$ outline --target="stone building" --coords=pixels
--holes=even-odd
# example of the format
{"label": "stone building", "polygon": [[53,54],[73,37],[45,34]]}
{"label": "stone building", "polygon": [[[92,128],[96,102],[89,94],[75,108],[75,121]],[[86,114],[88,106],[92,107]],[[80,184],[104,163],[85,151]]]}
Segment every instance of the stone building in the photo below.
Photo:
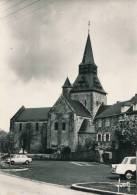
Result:
{"label": "stone building", "polygon": [[[27,108],[23,107],[12,117],[10,130],[15,133],[15,143],[16,147],[19,147],[20,137],[22,131],[27,131],[27,132],[31,130],[32,134],[31,143],[29,149],[31,152],[36,151],[40,151],[42,147],[49,148],[56,148],[60,147],[69,146],[73,152],[76,151],[78,146],[84,146],[87,140],[95,140],[95,134],[94,119],[100,106],[107,104],[107,98],[106,93],[103,88],[99,80],[97,72],[97,66],[95,63],[92,50],[90,36],[88,33],[86,44],[82,61],[79,66],[78,76],[77,77],[73,84],[71,84],[68,78],[66,80],[63,86],[61,96],[57,100],[53,107],[49,108]],[[45,145],[42,145],[41,140],[45,139]],[[40,132],[42,128],[42,133]]]}
{"label": "stone building", "polygon": [[[119,149],[119,141],[117,138],[116,131],[120,125],[121,132],[124,124],[126,129],[129,128],[130,123],[132,123],[135,119],[137,122],[137,94],[134,94],[136,95],[129,100],[121,102],[116,102],[115,104],[111,105],[101,105],[94,119],[94,121],[96,132],[96,141],[98,145],[99,150],[101,150],[104,152],[108,151],[112,151],[112,148],[116,150]],[[129,151],[124,151],[125,153]],[[123,147],[122,151],[124,149]],[[126,122],[126,126],[125,124]]]}
{"label": "stone building", "polygon": [[[25,108],[23,105],[11,119],[10,126],[10,131],[14,133],[15,148],[19,151],[22,147],[22,141],[27,142],[26,145],[24,149],[28,151],[29,152],[45,152],[45,151],[47,144],[47,133],[48,119],[48,115],[50,108],[51,107],[41,108]],[[25,136],[22,138],[23,134]]]}

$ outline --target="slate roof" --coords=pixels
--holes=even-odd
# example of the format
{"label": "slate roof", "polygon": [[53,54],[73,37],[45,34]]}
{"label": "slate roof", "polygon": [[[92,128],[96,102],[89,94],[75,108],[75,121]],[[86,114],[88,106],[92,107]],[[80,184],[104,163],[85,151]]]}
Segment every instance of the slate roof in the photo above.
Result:
{"label": "slate roof", "polygon": [[99,92],[103,94],[107,94],[106,93],[101,84],[97,75],[95,74],[90,73],[88,74],[81,74],[81,75],[79,74],[76,79],[73,85],[73,87],[71,91],[71,92],[88,91],[94,91]]}
{"label": "slate roof", "polygon": [[63,88],[73,87],[72,86],[67,76],[67,80],[66,78],[64,85],[63,86]]}
{"label": "slate roof", "polygon": [[85,119],[84,119],[81,126],[79,130],[79,133],[81,133],[85,132],[88,127],[88,121]]}
{"label": "slate roof", "polygon": [[22,121],[44,121],[48,119],[48,115],[49,111],[51,108],[52,107],[44,107],[40,108],[25,108],[22,112],[16,119],[17,122]]}
{"label": "slate roof", "polygon": [[121,102],[117,102],[116,104],[110,105],[102,105],[99,109],[95,117],[95,119],[108,117],[116,115],[119,115],[123,113],[121,113],[121,109],[123,106],[127,106],[130,108],[125,112],[128,114],[137,114],[137,113],[136,109],[134,112],[133,109],[133,104],[137,104],[137,94],[134,95],[136,96],[133,96],[130,100]]}
{"label": "slate roof", "polygon": [[97,75],[97,67],[94,61],[93,53],[90,39],[90,35],[88,34],[87,40],[86,44],[82,61],[80,65],[79,66],[79,73],[76,79],[73,84],[73,86],[71,92],[71,93],[87,91],[95,91],[103,94],[107,94],[106,93],[103,88],[101,84]]}
{"label": "slate roof", "polygon": [[94,60],[92,48],[90,38],[90,36],[89,33],[87,39],[84,53],[83,57],[82,64],[94,64]]}
{"label": "slate roof", "polygon": [[121,107],[125,105],[125,103],[128,103],[126,102],[118,102],[112,105],[108,105],[106,106],[102,105],[98,111],[98,113],[96,115],[95,119],[109,117],[109,116],[113,116],[121,114]]}
{"label": "slate roof", "polygon": [[73,100],[69,98],[66,98],[70,105],[74,110],[75,113],[79,116],[87,117],[90,118],[91,117],[90,112],[86,109],[87,108],[83,106],[79,101]]}

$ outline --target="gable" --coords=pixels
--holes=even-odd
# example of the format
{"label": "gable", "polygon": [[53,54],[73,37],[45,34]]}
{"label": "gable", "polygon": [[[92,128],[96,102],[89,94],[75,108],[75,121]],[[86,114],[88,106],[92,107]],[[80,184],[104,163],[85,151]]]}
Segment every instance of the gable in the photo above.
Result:
{"label": "gable", "polygon": [[73,111],[70,106],[62,95],[61,95],[56,102],[50,111],[51,114],[53,112],[58,113],[68,113],[73,112]]}

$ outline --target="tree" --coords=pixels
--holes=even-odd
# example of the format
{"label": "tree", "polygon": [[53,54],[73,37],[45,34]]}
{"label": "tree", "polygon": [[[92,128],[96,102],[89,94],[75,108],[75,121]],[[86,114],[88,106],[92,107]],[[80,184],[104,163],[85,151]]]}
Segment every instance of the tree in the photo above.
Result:
{"label": "tree", "polygon": [[46,152],[47,146],[47,124],[46,123],[42,123],[44,124],[42,125],[40,133],[41,133],[41,152],[44,153]]}
{"label": "tree", "polygon": [[26,128],[22,130],[21,134],[20,135],[20,143],[22,150],[23,148],[23,154],[25,150],[29,153],[31,150],[31,144],[33,135],[32,132],[32,128],[31,123],[27,123],[26,126]]}
{"label": "tree", "polygon": [[128,117],[124,117],[123,120],[120,120],[117,125],[115,130],[115,134],[118,140],[119,146],[119,150],[123,150],[123,153],[124,151],[126,155],[130,155],[131,153],[131,155],[135,154],[137,143],[137,119],[134,117],[131,118],[130,116]]}
{"label": "tree", "polygon": [[7,137],[8,133],[2,130],[0,130],[0,152],[7,152]]}
{"label": "tree", "polygon": [[7,135],[6,144],[7,151],[9,154],[14,153],[14,136],[13,132],[9,132]]}

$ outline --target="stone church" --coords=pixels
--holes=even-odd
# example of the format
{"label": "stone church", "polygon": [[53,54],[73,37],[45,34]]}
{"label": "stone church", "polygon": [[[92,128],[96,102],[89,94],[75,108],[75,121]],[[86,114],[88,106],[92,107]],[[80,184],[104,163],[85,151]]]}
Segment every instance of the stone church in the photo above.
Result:
{"label": "stone church", "polygon": [[62,87],[62,92],[60,96],[52,107],[40,108],[25,108],[23,105],[17,112],[10,120],[10,131],[14,133],[15,148],[21,148],[21,137],[24,131],[29,136],[29,146],[28,148],[29,152],[36,152],[45,151],[50,148],[57,148],[66,146],[70,147],[72,152],[75,152],[79,146],[83,146],[89,140],[96,140],[96,134],[94,125],[93,121],[100,106],[107,104],[107,98],[106,93],[101,84],[98,77],[97,66],[95,63],[90,38],[90,34],[88,33],[87,39],[83,56],[82,61],[79,65],[78,75],[76,79],[72,85],[68,77]]}

